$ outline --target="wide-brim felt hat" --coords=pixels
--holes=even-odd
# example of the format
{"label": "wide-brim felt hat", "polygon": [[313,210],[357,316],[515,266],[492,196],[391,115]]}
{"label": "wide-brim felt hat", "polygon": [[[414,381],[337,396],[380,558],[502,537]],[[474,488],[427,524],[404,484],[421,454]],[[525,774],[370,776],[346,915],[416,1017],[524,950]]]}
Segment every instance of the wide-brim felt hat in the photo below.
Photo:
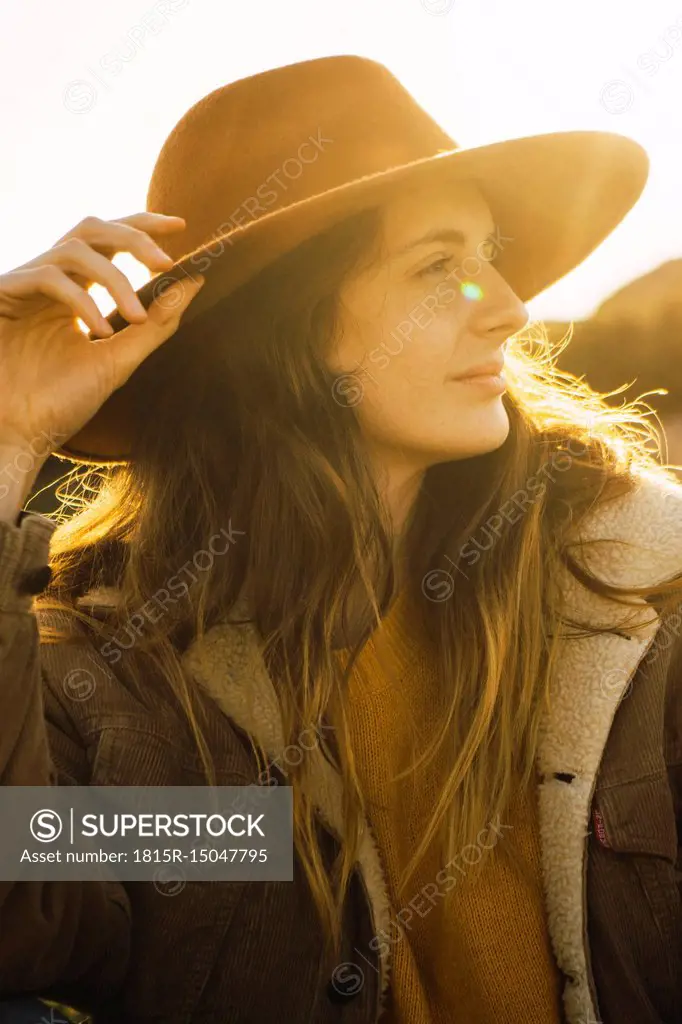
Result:
{"label": "wide-brim felt hat", "polygon": [[[183,314],[172,344],[192,345],[191,323],[279,257],[348,216],[384,202],[408,186],[467,179],[475,182],[486,200],[504,243],[494,265],[525,303],[580,264],[606,238],[638,200],[650,169],[646,152],[636,141],[614,132],[566,131],[511,139],[469,148],[459,146],[431,117],[384,65],[363,57],[346,55],[315,59],[269,70],[217,88],[192,106],[169,133],[154,167],[147,195],[147,211],[183,216],[186,228],[164,238],[163,245],[176,262],[136,291],[146,309],[156,297],[161,301],[174,280],[202,273],[206,283]],[[145,362],[106,401],[91,420],[56,451],[61,456],[88,463],[129,462],[136,431],[158,428],[150,419]],[[128,323],[116,309],[107,317],[116,331]]]}

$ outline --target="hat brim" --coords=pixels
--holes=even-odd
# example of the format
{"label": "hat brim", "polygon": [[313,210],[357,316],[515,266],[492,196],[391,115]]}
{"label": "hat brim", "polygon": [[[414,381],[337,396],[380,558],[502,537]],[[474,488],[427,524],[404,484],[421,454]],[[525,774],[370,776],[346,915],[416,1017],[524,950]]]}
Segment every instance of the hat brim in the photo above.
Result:
{"label": "hat brim", "polygon": [[[518,138],[476,147],[455,149],[350,182],[270,213],[217,237],[182,257],[170,269],[146,282],[136,293],[146,308],[176,280],[202,273],[206,283],[184,313],[176,334],[278,257],[346,217],[384,201],[409,182],[424,185],[432,179],[475,180],[505,241],[495,265],[522,301],[527,302],[582,263],[613,230],[638,200],[648,177],[649,161],[645,150],[633,140],[613,132],[573,131]],[[117,464],[129,461],[134,430],[141,429],[143,411],[132,403],[136,370],[122,387],[113,393],[91,420],[55,452],[74,461],[95,464]],[[128,323],[116,309],[107,318],[116,331]]]}

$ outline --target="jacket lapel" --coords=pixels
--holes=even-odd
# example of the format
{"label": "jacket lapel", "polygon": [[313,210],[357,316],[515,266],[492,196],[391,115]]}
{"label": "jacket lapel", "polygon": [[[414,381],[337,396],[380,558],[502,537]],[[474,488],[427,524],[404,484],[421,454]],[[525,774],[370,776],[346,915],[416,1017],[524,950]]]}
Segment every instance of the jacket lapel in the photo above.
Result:
{"label": "jacket lapel", "polygon": [[[183,664],[195,680],[215,701],[225,714],[242,729],[260,742],[273,764],[285,765],[287,761],[281,720],[275,689],[264,662],[255,629],[249,624],[223,623],[208,631],[202,644],[195,643],[184,653]],[[344,835],[341,777],[324,755],[319,746],[306,738],[306,742],[300,741],[308,755],[310,768],[308,795],[326,828],[341,842]],[[361,879],[370,905],[373,921],[373,934],[388,933],[390,922],[388,894],[376,844],[367,823],[362,820],[358,863]],[[382,952],[387,943],[380,943],[379,1011],[383,1003],[388,986],[389,961],[387,953]],[[243,602],[232,611],[236,619],[246,611]]]}

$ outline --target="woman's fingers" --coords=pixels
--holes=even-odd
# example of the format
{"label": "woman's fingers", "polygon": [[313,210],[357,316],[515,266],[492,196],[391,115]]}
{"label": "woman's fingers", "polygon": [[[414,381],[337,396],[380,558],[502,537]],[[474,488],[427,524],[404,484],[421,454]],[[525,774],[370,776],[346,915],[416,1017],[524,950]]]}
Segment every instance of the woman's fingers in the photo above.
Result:
{"label": "woman's fingers", "polygon": [[109,256],[120,251],[129,252],[149,268],[160,270],[167,268],[175,261],[155,240],[154,235],[163,235],[181,230],[186,225],[183,218],[151,213],[142,213],[112,221],[105,221],[95,217],[87,217],[54,244],[59,245],[74,237],[85,242],[95,250]]}
{"label": "woman's fingers", "polygon": [[[103,329],[103,319],[99,313],[93,318],[94,301],[83,298],[82,291],[96,282],[108,291],[122,316],[130,323],[144,323],[147,313],[128,277],[112,263],[110,257],[119,252],[129,252],[154,273],[169,269],[174,261],[153,238],[152,234],[162,235],[182,229],[185,225],[184,218],[144,212],[113,221],[105,221],[95,216],[87,217],[68,232],[50,249],[17,269],[26,271],[45,266],[54,266],[72,278],[81,290],[77,292],[67,287],[53,275],[49,275],[51,291],[42,293],[54,298],[63,295],[74,312],[85,309],[89,315],[82,317],[91,329],[100,334],[111,335],[111,328]],[[21,298],[30,295],[20,287],[18,291],[10,287],[4,294]],[[22,278],[26,282],[43,280],[34,276]],[[0,304],[0,312],[12,316],[10,312]]]}
{"label": "woman's fingers", "polygon": [[50,253],[52,263],[64,271],[76,273],[80,280],[88,284],[97,283],[108,291],[122,315],[130,322],[143,322],[148,315],[127,276],[120,270],[104,255],[97,252],[84,240],[73,237],[53,248]]}
{"label": "woman's fingers", "polygon": [[52,264],[22,267],[0,277],[0,315],[12,320],[19,320],[21,300],[29,300],[41,295],[62,303],[72,310],[74,315],[81,318],[93,332],[110,336],[113,332],[111,326],[102,315],[92,297],[79,285],[58,267]]}
{"label": "woman's fingers", "polygon": [[[114,222],[132,226],[149,233],[154,234],[158,233],[163,234],[174,232],[185,227],[186,223],[184,217],[145,211],[140,212],[119,218],[115,218]],[[112,223],[105,221],[101,223]]]}

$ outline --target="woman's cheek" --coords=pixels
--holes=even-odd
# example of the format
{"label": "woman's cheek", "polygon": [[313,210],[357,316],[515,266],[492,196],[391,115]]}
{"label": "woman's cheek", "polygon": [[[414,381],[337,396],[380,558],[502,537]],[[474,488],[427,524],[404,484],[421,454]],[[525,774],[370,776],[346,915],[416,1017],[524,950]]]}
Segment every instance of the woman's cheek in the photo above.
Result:
{"label": "woman's cheek", "polygon": [[446,281],[442,281],[437,284],[435,291],[437,298],[441,304],[449,304],[456,298],[457,293]]}

